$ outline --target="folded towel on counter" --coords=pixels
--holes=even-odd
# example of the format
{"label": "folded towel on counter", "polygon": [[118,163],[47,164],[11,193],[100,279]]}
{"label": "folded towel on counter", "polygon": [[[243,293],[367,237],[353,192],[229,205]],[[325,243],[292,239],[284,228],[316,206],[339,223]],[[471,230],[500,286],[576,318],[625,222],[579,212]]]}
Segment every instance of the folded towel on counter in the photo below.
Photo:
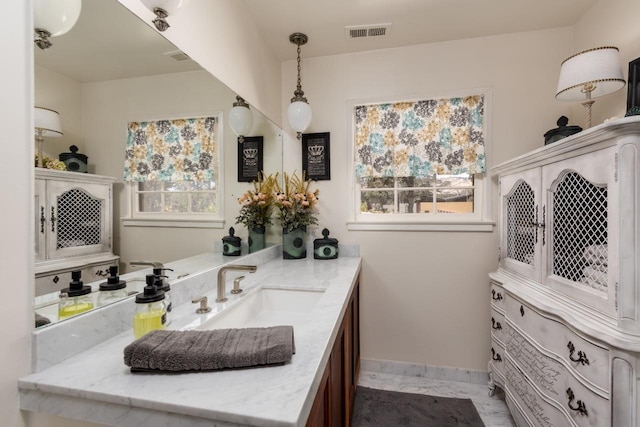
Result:
{"label": "folded towel on counter", "polygon": [[124,363],[131,367],[131,371],[167,371],[171,372],[202,371],[280,364],[280,365],[290,361],[295,350],[292,326],[276,326],[264,328],[225,329],[216,330],[194,331],[156,330],[147,334],[125,347],[124,352]]}
{"label": "folded towel on counter", "polygon": [[50,319],[36,312],[35,315],[35,328],[40,327],[51,323]]}
{"label": "folded towel on counter", "polygon": [[608,248],[606,244],[604,245],[592,245],[585,247],[583,254],[585,261],[589,264],[598,264],[607,265],[608,261]]}

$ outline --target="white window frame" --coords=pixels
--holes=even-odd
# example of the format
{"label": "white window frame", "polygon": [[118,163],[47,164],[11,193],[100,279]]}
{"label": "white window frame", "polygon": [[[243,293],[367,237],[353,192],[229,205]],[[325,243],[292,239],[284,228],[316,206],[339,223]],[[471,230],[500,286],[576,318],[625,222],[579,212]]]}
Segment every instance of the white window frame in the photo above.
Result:
{"label": "white window frame", "polygon": [[224,131],[223,112],[219,111],[212,113],[198,113],[176,114],[166,117],[156,117],[149,119],[133,119],[126,122],[139,121],[173,120],[184,117],[216,117],[218,124],[217,146],[218,166],[216,187],[216,204],[217,210],[216,214],[202,213],[188,213],[182,214],[158,212],[137,212],[138,182],[125,182],[125,187],[128,193],[129,204],[127,217],[122,219],[123,226],[150,227],[193,228],[206,228],[223,229],[225,224],[224,212]]}
{"label": "white window frame", "polygon": [[485,99],[484,129],[485,147],[485,163],[490,166],[491,145],[492,137],[491,129],[492,117],[492,92],[490,88],[480,88],[461,91],[449,91],[445,93],[416,95],[391,99],[387,97],[381,97],[362,99],[352,99],[347,101],[347,126],[348,144],[345,144],[348,151],[350,192],[349,215],[347,222],[347,229],[355,231],[459,231],[492,232],[496,223],[492,218],[492,203],[491,199],[492,181],[488,170],[483,174],[474,174],[474,212],[469,214],[411,213],[398,213],[376,214],[360,212],[360,186],[355,175],[355,155],[354,142],[355,116],[354,111],[356,106],[366,104],[376,104],[469,96],[471,94],[483,94]]}

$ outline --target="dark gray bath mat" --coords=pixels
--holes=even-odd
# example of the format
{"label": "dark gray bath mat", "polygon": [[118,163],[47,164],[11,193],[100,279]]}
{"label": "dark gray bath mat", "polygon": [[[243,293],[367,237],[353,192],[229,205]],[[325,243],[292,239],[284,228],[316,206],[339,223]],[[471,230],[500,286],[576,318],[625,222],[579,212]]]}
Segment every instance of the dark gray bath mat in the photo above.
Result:
{"label": "dark gray bath mat", "polygon": [[449,398],[407,393],[386,391],[362,387],[357,387],[352,422],[352,427],[389,427],[393,426],[412,427],[485,427],[475,407],[470,399]]}

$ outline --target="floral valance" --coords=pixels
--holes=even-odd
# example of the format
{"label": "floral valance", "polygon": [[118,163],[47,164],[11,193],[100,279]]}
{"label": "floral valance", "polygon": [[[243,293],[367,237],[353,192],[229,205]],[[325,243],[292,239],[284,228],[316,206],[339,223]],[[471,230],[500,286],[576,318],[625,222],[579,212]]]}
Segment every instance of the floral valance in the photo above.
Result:
{"label": "floral valance", "polygon": [[424,177],[436,174],[472,174],[485,172],[485,154],[483,124],[484,118],[484,95],[479,95],[461,97],[355,106],[355,169],[357,177]]}
{"label": "floral valance", "polygon": [[124,180],[141,182],[154,181],[215,181],[215,172],[217,168],[217,117],[192,118],[164,120],[128,123],[128,134],[125,153]]}

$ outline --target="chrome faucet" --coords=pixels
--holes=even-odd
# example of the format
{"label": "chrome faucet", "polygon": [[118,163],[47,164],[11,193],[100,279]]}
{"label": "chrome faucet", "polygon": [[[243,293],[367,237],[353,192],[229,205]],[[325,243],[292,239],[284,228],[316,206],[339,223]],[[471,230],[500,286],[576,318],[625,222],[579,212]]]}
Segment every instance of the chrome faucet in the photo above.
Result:
{"label": "chrome faucet", "polygon": [[155,268],[164,268],[164,266],[162,262],[152,261],[131,261],[129,262],[130,266],[151,266]]}
{"label": "chrome faucet", "polygon": [[225,278],[225,273],[229,270],[243,271],[247,271],[253,273],[257,270],[257,266],[247,265],[228,265],[220,268],[218,272],[217,279],[217,295],[216,302],[223,302],[227,301],[225,294],[226,285]]}

